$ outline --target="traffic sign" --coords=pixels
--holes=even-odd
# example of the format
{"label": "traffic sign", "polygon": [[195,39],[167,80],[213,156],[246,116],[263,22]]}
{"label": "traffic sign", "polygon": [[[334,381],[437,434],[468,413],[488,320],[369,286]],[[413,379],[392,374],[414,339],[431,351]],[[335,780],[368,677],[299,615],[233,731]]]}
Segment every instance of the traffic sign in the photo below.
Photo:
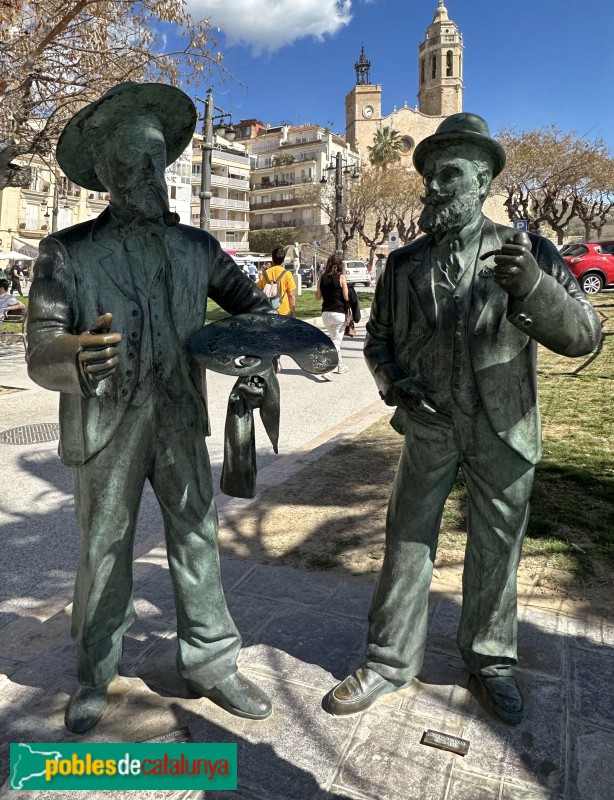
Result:
{"label": "traffic sign", "polygon": [[527,232],[528,230],[528,224],[527,220],[522,219],[520,220],[514,220],[513,225],[514,229],[521,231]]}
{"label": "traffic sign", "polygon": [[399,245],[399,238],[398,233],[393,232],[388,235],[388,247],[389,251],[392,250],[397,249]]}

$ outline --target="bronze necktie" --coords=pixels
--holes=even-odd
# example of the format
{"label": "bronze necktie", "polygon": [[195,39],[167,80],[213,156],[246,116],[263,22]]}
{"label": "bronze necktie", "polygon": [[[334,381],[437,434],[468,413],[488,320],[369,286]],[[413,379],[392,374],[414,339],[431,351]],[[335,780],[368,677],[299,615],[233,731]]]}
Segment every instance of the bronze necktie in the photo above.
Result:
{"label": "bronze necktie", "polygon": [[448,253],[445,260],[445,270],[450,281],[455,287],[460,280],[463,270],[463,263],[460,256],[460,241],[456,238],[450,241]]}

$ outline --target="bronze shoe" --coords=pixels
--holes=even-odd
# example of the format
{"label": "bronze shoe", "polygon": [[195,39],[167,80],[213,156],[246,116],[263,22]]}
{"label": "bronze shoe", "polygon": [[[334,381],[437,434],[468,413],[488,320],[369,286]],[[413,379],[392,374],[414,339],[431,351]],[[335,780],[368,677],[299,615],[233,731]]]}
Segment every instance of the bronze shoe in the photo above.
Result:
{"label": "bronze shoe", "polygon": [[478,673],[473,673],[481,686],[484,698],[489,709],[499,718],[510,725],[517,725],[522,721],[524,714],[524,704],[522,695],[514,677],[510,665],[494,665],[481,669]]}
{"label": "bronze shoe", "polygon": [[373,670],[366,667],[360,667],[326,695],[323,701],[323,708],[332,715],[345,715],[358,713],[368,708],[384,695],[398,690],[399,688]]}
{"label": "bronze shoe", "polygon": [[106,707],[108,686],[89,686],[80,684],[71,697],[65,712],[65,725],[72,733],[83,734],[95,726],[100,719]]}
{"label": "bronze shoe", "polygon": [[193,682],[188,681],[188,686],[193,693],[209,699],[231,714],[244,718],[256,720],[264,720],[272,714],[272,704],[265,692],[240,672],[237,671],[211,689],[203,689]]}

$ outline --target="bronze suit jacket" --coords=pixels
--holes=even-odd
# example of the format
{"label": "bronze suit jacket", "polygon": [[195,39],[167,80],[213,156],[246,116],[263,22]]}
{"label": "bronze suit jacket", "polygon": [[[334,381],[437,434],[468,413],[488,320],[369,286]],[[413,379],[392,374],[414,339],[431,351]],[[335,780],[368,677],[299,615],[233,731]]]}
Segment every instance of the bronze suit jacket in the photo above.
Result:
{"label": "bronze suit jacket", "polygon": [[[492,258],[477,263],[470,304],[468,331],[471,365],[485,414],[499,437],[531,463],[537,463],[541,457],[541,430],[537,397],[536,360],[538,342],[556,353],[574,357],[589,354],[599,344],[601,329],[599,318],[554,246],[542,237],[530,234],[533,254],[542,271],[538,282],[522,303],[513,299],[491,279],[479,276],[482,269],[495,267]],[[365,343],[365,358],[383,397],[392,383],[409,376],[429,384],[429,374],[418,374],[415,356],[435,330],[437,311],[434,298],[429,252],[432,236],[426,235],[392,253],[377,286]],[[479,254],[499,248],[515,231],[485,218]],[[394,427],[402,430],[411,412],[398,408]],[[429,370],[437,370],[439,364],[431,362]]]}
{"label": "bronze suit jacket", "polygon": [[[28,371],[33,380],[43,387],[60,392],[60,454],[64,465],[79,466],[104,447],[113,437],[135,390],[138,377],[135,360],[139,356],[143,326],[143,313],[122,242],[111,234],[113,224],[107,208],[98,218],[53,234],[41,241],[29,302],[28,319]],[[180,345],[186,348],[190,336],[204,325],[208,295],[231,314],[272,310],[263,294],[222,249],[216,239],[206,232],[190,226],[178,225],[165,231],[165,244],[170,267],[166,282],[172,320]],[[81,382],[76,357],[78,346],[75,339],[68,339],[60,334],[79,334],[89,329],[99,314],[113,312],[112,331],[123,332],[118,367],[111,377],[99,383],[95,392]],[[202,409],[206,419],[205,371],[188,355],[189,378],[202,401]]]}

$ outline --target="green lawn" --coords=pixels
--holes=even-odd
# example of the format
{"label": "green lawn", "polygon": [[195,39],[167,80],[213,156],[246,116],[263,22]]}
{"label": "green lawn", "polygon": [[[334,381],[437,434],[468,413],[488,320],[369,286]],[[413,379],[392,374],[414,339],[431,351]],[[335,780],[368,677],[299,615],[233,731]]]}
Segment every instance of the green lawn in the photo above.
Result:
{"label": "green lawn", "polygon": [[[21,332],[21,323],[0,323],[2,325],[2,329],[6,332]],[[27,307],[28,303],[28,296],[21,296],[17,295],[16,298]]]}
{"label": "green lawn", "polygon": [[[301,319],[310,319],[321,315],[321,301],[315,300],[315,291],[304,291],[300,297],[296,297],[297,317]],[[209,300],[207,306],[207,322],[214,322],[230,315],[218,306],[215,302]],[[366,308],[370,306],[373,299],[373,294],[366,292],[357,291],[360,302],[361,308]],[[27,306],[29,297],[19,296],[18,299]],[[17,329],[21,326],[9,324],[6,330]]]}
{"label": "green lawn", "polygon": [[[555,355],[540,346],[538,357],[538,387],[543,429],[543,457],[536,469],[530,516],[523,552],[524,557],[535,556],[538,563],[544,560],[552,567],[570,572],[581,581],[589,579],[599,582],[609,580],[614,566],[614,413],[613,409],[614,353],[614,296],[603,294],[591,300],[597,310],[606,317],[604,346],[598,357],[576,375],[572,375],[588,358],[571,359]],[[466,489],[460,476],[446,506],[441,543],[455,551],[464,548],[466,517]]]}
{"label": "green lawn", "polygon": [[[310,319],[321,315],[321,301],[316,300],[314,291],[309,290],[303,292],[296,300],[297,318],[302,319]],[[230,315],[210,299],[207,306],[207,322],[213,322]],[[371,305],[373,298],[373,293],[356,291],[360,301],[361,308],[366,308]]]}

